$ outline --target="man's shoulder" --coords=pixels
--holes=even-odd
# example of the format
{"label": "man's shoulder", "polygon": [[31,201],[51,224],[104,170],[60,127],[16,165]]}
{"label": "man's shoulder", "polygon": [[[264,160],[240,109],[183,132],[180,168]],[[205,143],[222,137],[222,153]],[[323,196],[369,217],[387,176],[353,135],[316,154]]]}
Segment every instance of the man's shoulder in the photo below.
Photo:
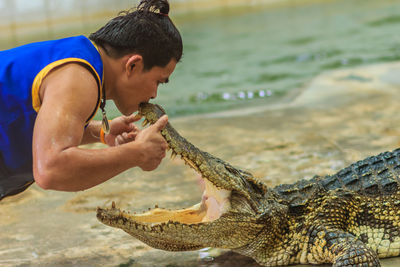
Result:
{"label": "man's shoulder", "polygon": [[54,70],[45,78],[40,91],[40,95],[43,105],[46,105],[46,110],[52,112],[52,110],[61,110],[67,114],[74,116],[85,122],[91,119],[96,112],[99,104],[100,95],[96,80],[88,69],[77,63],[70,63],[61,66]]}
{"label": "man's shoulder", "polygon": [[79,62],[68,62],[52,70],[45,78],[42,85],[46,88],[51,87],[61,88],[65,88],[69,92],[76,91],[73,89],[78,89],[76,93],[85,94],[93,94],[97,95],[98,89],[98,85],[96,79],[91,71],[88,66]]}

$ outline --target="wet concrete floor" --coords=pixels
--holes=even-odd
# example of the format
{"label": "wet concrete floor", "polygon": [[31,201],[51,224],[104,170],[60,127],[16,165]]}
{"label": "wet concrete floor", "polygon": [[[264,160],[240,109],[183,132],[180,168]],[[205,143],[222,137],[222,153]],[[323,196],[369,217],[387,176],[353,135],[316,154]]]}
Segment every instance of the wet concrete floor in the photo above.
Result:
{"label": "wet concrete floor", "polygon": [[[400,143],[400,62],[326,73],[314,79],[294,97],[284,103],[253,109],[175,119],[171,122],[186,138],[199,147],[235,165],[247,169],[270,186],[282,183],[289,183],[301,178],[310,178],[316,174],[322,175],[331,174],[353,162],[384,151],[396,149]],[[157,204],[164,208],[184,208],[199,202],[201,193],[196,184],[196,174],[178,159],[172,160],[166,158],[155,172],[143,172],[138,169],[132,169],[97,187],[80,193],[68,193],[42,190],[35,185],[21,195],[0,202],[0,266],[237,266],[257,266],[251,259],[229,252],[217,250],[173,253],[153,249],[119,230],[105,226],[98,222],[95,215],[95,207],[111,205],[114,200],[120,208],[133,211],[142,211]],[[400,266],[400,258],[382,260],[382,266]]]}

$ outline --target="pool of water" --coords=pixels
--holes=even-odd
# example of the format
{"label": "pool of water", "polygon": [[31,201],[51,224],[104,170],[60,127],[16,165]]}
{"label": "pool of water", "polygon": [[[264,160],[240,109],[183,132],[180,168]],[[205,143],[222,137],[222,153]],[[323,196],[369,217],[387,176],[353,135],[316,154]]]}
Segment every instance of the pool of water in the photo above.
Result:
{"label": "pool of water", "polygon": [[[400,23],[400,3],[386,0],[378,1],[329,1],[307,5],[270,8],[225,9],[178,18],[177,23],[182,32],[185,44],[185,54],[169,84],[161,87],[158,100],[172,116],[242,107],[270,105],[280,102],[306,84],[319,73],[339,68],[346,68],[378,62],[399,60],[400,55],[398,27]],[[376,76],[365,71],[340,73],[331,79],[358,97],[350,100],[351,94],[325,94],[330,91],[337,92],[339,87],[325,87],[320,101],[310,102],[289,108],[276,109],[250,116],[191,120],[175,118],[174,125],[183,135],[201,148],[238,166],[243,166],[270,186],[320,174],[330,174],[364,157],[392,149],[399,144],[400,128],[398,81],[399,68],[395,68],[393,76],[384,77],[389,84],[395,84],[396,88],[376,87]],[[203,258],[201,252],[170,253],[151,249],[123,232],[101,225],[95,218],[95,207],[109,205],[112,200],[130,211],[141,211],[156,204],[169,208],[189,207],[200,199],[201,193],[195,185],[193,173],[179,162],[165,160],[156,172],[146,173],[133,169],[98,187],[79,193],[64,193],[42,190],[34,186],[19,200],[1,203],[0,212],[2,219],[0,237],[0,265],[17,266],[256,266],[252,260],[231,253]],[[382,260],[382,266],[399,266],[400,258]],[[316,89],[333,83],[323,81],[314,85],[308,96],[318,94]]]}
{"label": "pool of water", "polygon": [[[178,14],[170,12],[182,34],[184,45],[184,56],[170,80],[169,84],[160,87],[157,102],[163,105],[171,116],[178,116],[253,106],[271,105],[294,95],[314,77],[324,71],[380,62],[395,61],[400,59],[400,36],[398,29],[400,22],[400,2],[392,0],[349,0],[315,1],[291,0],[277,6],[246,4],[234,7],[223,7],[207,11],[195,11]],[[105,23],[106,18],[95,18],[81,23],[77,26],[59,25],[46,30],[44,25],[41,33],[19,29],[18,44],[79,34],[89,34]],[[114,105],[109,102],[108,109],[111,118],[119,114]],[[9,48],[13,44],[0,42],[0,48]]]}
{"label": "pool of water", "polygon": [[269,105],[289,95],[307,83],[311,78],[324,71],[380,62],[400,60],[400,35],[398,30],[400,23],[400,2],[391,0],[376,1],[372,0],[338,0],[299,5],[295,3],[273,8],[253,7],[222,8],[208,13],[196,13],[177,18],[177,24],[182,34],[184,42],[184,57],[170,80],[170,84],[161,86],[157,102],[162,104],[172,116],[257,105]]}

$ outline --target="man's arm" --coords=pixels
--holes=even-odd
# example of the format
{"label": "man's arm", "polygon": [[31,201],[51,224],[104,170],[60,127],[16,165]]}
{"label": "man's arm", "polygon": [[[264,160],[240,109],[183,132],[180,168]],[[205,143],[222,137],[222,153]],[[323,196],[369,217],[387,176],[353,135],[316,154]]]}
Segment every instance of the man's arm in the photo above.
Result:
{"label": "man's arm", "polygon": [[81,143],[81,145],[88,144],[97,143],[95,142],[100,142],[100,130],[102,126],[102,125],[101,121],[99,121],[91,120],[88,125],[84,131]]}
{"label": "man's arm", "polygon": [[35,123],[33,138],[33,167],[34,177],[38,185],[46,189],[52,189],[66,191],[74,191],[83,190],[95,186],[132,167],[138,166],[145,170],[151,170],[157,167],[165,155],[167,145],[160,132],[167,122],[167,117],[162,118],[157,123],[139,133],[135,142],[130,142],[118,146],[101,149],[84,149],[78,147],[83,140],[85,122],[95,106],[97,97],[97,84],[94,78],[88,70],[77,64],[68,64],[53,71],[46,78],[41,89],[42,104]]}

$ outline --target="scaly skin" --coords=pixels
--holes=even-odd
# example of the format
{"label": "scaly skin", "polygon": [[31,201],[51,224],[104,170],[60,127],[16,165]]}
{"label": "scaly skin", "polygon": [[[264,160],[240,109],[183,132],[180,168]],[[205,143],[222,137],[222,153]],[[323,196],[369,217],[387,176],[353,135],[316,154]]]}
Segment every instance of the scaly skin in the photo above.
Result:
{"label": "scaly skin", "polygon": [[[157,208],[144,214],[132,215],[118,209],[114,205],[109,209],[98,209],[97,217],[104,224],[122,229],[133,236],[155,248],[172,251],[194,250],[206,247],[228,248],[253,258],[260,264],[266,266],[279,266],[293,264],[312,264],[331,263],[335,266],[380,266],[378,258],[396,256],[400,255],[400,198],[399,185],[400,163],[400,150],[385,153],[359,161],[331,176],[321,177],[317,176],[310,180],[302,180],[290,185],[280,185],[274,188],[269,188],[250,174],[234,167],[220,159],[200,150],[183,138],[168,124],[162,132],[174,154],[180,155],[184,161],[201,174],[215,191],[216,198],[221,205],[222,215],[214,220],[205,219],[207,211],[204,201],[200,204],[186,210],[168,211]],[[164,112],[159,106],[148,104],[141,104],[140,112],[150,123],[154,123]]]}

